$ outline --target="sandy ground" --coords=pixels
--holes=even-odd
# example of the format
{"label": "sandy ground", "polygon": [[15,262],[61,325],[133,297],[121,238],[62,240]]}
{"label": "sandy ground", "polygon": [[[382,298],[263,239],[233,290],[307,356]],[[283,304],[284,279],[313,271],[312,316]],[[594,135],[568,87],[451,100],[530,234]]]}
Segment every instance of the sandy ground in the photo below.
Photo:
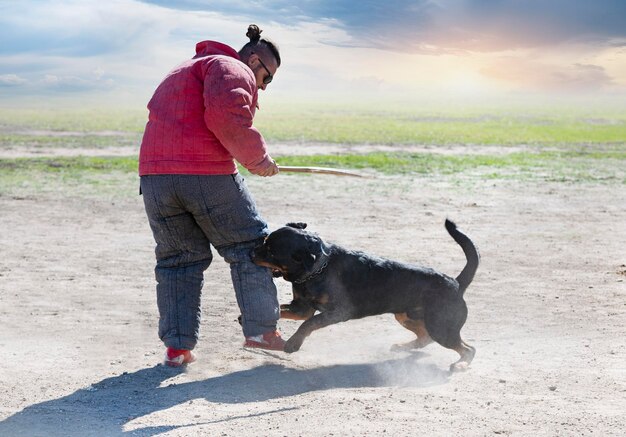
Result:
{"label": "sandy ground", "polygon": [[[443,146],[427,145],[342,144],[330,143],[311,143],[303,144],[295,142],[271,144],[272,156],[278,158],[289,154],[306,155],[352,153],[393,152],[401,151],[415,153],[433,153],[449,155],[460,154],[504,154],[528,150],[527,146],[509,146],[505,147],[485,145],[474,145],[470,147],[462,145],[447,145]],[[51,156],[129,156],[137,153],[136,146],[94,147],[66,148],[54,146],[37,146],[20,144],[15,146],[10,146],[0,149],[0,158],[11,158],[26,157],[33,158]],[[128,139],[132,142],[140,142],[141,136],[119,135],[119,137]],[[27,131],[33,135],[41,133],[41,131]],[[79,137],[78,133],[68,137]]]}
{"label": "sandy ground", "polygon": [[[618,185],[478,181],[474,178],[381,177],[369,180],[325,176],[282,175],[269,179],[249,177],[247,181],[272,229],[293,220],[307,221],[310,228],[334,243],[404,261],[425,264],[456,276],[465,263],[462,252],[444,230],[443,219],[450,216],[473,238],[481,250],[482,264],[466,295],[470,313],[462,335],[478,352],[468,372],[450,375],[447,368],[458,356],[435,344],[415,353],[389,351],[392,344],[413,339],[390,315],[343,323],[314,333],[294,355],[244,351],[227,265],[217,257],[206,274],[199,359],[183,373],[160,365],[163,349],[156,335],[157,315],[153,280],[153,241],[135,185],[129,187],[129,196],[79,196],[63,193],[18,197],[0,196],[0,436],[222,436],[547,435],[623,435],[626,428],[626,227],[626,189]],[[278,279],[280,302],[290,301],[290,285]],[[294,332],[299,322],[281,320],[280,327],[286,336]]]}

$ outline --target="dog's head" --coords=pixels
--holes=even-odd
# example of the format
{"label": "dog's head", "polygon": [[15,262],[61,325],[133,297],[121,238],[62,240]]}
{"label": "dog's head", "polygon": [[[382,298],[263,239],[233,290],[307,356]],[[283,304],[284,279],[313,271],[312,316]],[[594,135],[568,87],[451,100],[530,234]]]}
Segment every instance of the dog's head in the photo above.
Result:
{"label": "dog's head", "polygon": [[266,237],[263,243],[254,249],[252,257],[254,264],[270,268],[276,277],[281,276],[288,281],[292,281],[304,276],[311,271],[319,257],[327,255],[326,247],[322,239],[315,234],[304,230],[307,224],[301,223],[289,223],[284,227],[278,229]]}

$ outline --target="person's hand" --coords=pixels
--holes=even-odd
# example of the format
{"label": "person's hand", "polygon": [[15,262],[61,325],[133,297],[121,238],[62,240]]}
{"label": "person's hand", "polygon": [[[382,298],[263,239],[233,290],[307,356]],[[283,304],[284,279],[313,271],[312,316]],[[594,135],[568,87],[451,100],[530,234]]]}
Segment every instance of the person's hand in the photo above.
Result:
{"label": "person's hand", "polygon": [[255,173],[256,175],[264,177],[270,177],[275,175],[279,173],[279,169],[278,166],[274,160],[272,158],[271,163],[271,165],[270,165],[264,169]]}

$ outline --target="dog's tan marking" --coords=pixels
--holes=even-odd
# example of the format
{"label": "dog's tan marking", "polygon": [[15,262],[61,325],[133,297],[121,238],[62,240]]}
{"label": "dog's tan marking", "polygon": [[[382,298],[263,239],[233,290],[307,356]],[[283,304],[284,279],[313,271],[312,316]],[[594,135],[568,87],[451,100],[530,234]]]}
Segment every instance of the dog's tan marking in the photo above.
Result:
{"label": "dog's tan marking", "polygon": [[288,310],[281,310],[280,313],[280,317],[281,319],[300,320],[305,320],[309,319],[312,315],[308,315],[298,314]]}
{"label": "dog's tan marking", "polygon": [[328,293],[324,293],[317,299],[316,300],[319,304],[324,305],[328,304],[329,300],[330,300],[330,296]]}
{"label": "dog's tan marking", "polygon": [[422,319],[416,320],[410,319],[406,313],[398,313],[394,315],[397,321],[405,328],[413,332],[417,336],[416,340],[403,344],[397,344],[393,346],[393,350],[408,349],[417,349],[422,348],[433,342],[433,341],[428,332]]}
{"label": "dog's tan marking", "polygon": [[273,269],[279,269],[279,266],[275,265],[265,261],[259,260],[255,260],[255,264],[265,267]]}
{"label": "dog's tan marking", "polygon": [[256,263],[254,264],[264,267],[269,268],[274,271],[278,271],[282,274],[286,273],[286,268],[283,266],[273,264],[265,261],[258,260],[253,262]]}
{"label": "dog's tan marking", "polygon": [[280,306],[280,319],[301,320],[307,320],[313,316],[315,312],[315,309],[311,308],[306,311],[302,313],[298,312],[291,311],[289,304],[284,304]]}

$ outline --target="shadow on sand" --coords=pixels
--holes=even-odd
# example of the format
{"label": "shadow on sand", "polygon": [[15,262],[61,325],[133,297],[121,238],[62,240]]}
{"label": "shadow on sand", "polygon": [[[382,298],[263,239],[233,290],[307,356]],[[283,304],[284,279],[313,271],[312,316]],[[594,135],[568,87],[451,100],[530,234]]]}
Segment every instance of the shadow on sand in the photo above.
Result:
{"label": "shadow on sand", "polygon": [[[207,379],[160,387],[161,383],[177,374],[175,370],[160,365],[105,379],[87,389],[79,390],[67,396],[32,405],[0,422],[0,436],[87,436],[91,435],[108,436],[136,435],[145,436],[166,432],[181,427],[169,426],[146,428],[125,432],[123,426],[134,419],[196,399],[202,399],[216,403],[241,403],[256,402],[287,397],[309,392],[341,388],[386,387],[400,386],[427,387],[446,383],[450,373],[431,365],[420,365],[415,362],[416,355],[399,359],[394,359],[371,364],[345,364],[309,369],[296,369],[277,364],[270,364]],[[286,408],[261,414],[294,409]],[[215,422],[238,419],[232,417]]]}

